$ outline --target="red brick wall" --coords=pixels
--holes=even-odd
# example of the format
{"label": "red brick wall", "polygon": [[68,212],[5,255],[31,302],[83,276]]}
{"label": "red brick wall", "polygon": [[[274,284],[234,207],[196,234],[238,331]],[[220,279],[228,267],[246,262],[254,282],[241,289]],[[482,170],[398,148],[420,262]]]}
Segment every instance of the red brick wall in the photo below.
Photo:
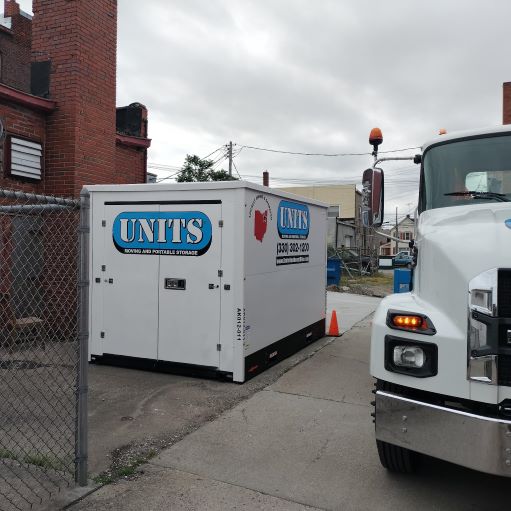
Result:
{"label": "red brick wall", "polygon": [[0,27],[0,52],[2,61],[0,77],[0,81],[9,86],[16,88],[25,92],[30,92],[30,71],[31,49],[31,21],[18,13],[11,18],[12,23],[11,30]]}
{"label": "red brick wall", "polygon": [[115,184],[131,183],[144,183],[146,178],[145,172],[146,166],[146,151],[141,149],[133,148],[118,144],[116,147],[116,175]]}
{"label": "red brick wall", "polygon": [[[45,150],[45,126],[46,122],[45,115],[15,104],[8,104],[3,101],[0,105],[0,118],[3,122],[7,133],[30,139],[41,143]],[[0,186],[6,188],[13,188],[31,192],[44,193],[44,186],[43,182],[6,177],[3,161],[3,145],[0,145]],[[43,167],[43,181],[45,170]]]}
{"label": "red brick wall", "polygon": [[511,124],[511,82],[507,82],[503,84],[503,124]]}
{"label": "red brick wall", "polygon": [[47,128],[46,175],[46,192],[60,195],[78,195],[83,184],[94,183],[115,183],[115,109],[117,6],[116,0],[33,0],[34,15],[32,27],[33,46],[32,59],[38,61],[51,60],[50,97],[58,102],[58,109],[48,116]]}

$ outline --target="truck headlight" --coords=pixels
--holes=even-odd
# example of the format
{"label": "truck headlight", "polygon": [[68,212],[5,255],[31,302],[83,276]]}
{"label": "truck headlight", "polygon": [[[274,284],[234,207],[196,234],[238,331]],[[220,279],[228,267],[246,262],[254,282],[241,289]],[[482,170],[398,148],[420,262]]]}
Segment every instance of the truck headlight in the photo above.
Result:
{"label": "truck headlight", "polygon": [[437,344],[420,341],[414,341],[387,335],[385,338],[385,369],[392,372],[422,378],[434,376],[438,373],[438,348]]}
{"label": "truck headlight", "polygon": [[415,346],[408,346],[398,345],[394,347],[393,356],[394,365],[402,367],[422,368],[426,360],[426,356],[422,348]]}

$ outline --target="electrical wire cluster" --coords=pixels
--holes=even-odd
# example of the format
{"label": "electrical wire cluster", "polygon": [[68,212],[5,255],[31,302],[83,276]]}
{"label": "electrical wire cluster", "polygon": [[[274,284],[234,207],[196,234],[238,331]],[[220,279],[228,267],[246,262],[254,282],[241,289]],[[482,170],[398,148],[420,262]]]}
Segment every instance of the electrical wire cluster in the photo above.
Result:
{"label": "electrical wire cluster", "polygon": [[[255,150],[289,155],[310,156],[333,157],[359,156],[363,156],[372,155],[372,152],[350,153],[316,153],[298,152],[258,147],[254,146],[242,145],[241,148],[245,148]],[[410,150],[419,149],[418,145],[417,147],[413,147],[397,149],[393,150],[381,151],[377,154],[384,154],[407,151]]]}
{"label": "electrical wire cluster", "polygon": [[[240,179],[247,178],[261,178],[257,175],[245,174],[241,175],[236,165],[235,160],[244,149],[268,152],[294,156],[321,157],[371,156],[372,152],[334,153],[321,153],[290,151],[272,148],[268,148],[248,145],[244,145],[232,143],[232,157],[230,154],[230,148],[229,144],[225,144],[219,147],[201,159],[205,160],[209,159],[213,162],[211,168],[214,170],[219,168],[227,161],[231,158],[233,167]],[[288,178],[272,176],[272,181],[286,185],[301,184],[320,184],[324,185],[333,184],[352,184],[360,176],[346,177],[342,179],[336,178],[329,179],[301,178]],[[418,179],[404,179],[396,177],[400,171],[405,171],[409,172],[415,166],[409,166],[395,169],[393,173],[389,175],[392,170],[388,172],[386,182],[393,182],[409,186],[399,195],[411,193],[411,188],[415,188],[418,184]],[[157,180],[157,182],[165,181],[173,178],[181,172],[182,167],[174,165],[169,165],[151,162],[147,164],[149,169],[162,172],[171,172],[170,174]],[[388,154],[419,149],[419,146],[395,149],[384,151],[380,151],[379,154]]]}

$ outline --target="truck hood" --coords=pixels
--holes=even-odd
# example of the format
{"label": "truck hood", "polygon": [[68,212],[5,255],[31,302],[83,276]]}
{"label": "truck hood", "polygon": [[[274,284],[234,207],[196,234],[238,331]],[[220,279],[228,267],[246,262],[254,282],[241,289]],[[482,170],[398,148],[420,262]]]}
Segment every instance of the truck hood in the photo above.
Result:
{"label": "truck hood", "polygon": [[491,268],[511,267],[511,203],[503,202],[441,208],[423,212],[419,218],[417,233],[417,246],[419,251],[418,270],[415,281],[415,295],[451,315],[451,319],[465,332],[467,323],[468,283],[475,276]]}

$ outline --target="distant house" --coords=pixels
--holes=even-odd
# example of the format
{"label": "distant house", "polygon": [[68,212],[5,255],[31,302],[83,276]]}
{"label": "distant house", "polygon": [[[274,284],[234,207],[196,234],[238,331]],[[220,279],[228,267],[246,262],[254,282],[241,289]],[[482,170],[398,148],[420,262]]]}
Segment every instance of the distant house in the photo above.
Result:
{"label": "distant house", "polygon": [[393,255],[401,251],[409,250],[409,242],[414,239],[415,221],[408,215],[398,223],[397,230],[395,226],[389,230],[389,236],[397,237],[401,240],[397,244],[397,251],[396,248],[396,241],[390,240],[390,239],[385,243],[381,244],[379,250],[379,254],[388,256]]}

